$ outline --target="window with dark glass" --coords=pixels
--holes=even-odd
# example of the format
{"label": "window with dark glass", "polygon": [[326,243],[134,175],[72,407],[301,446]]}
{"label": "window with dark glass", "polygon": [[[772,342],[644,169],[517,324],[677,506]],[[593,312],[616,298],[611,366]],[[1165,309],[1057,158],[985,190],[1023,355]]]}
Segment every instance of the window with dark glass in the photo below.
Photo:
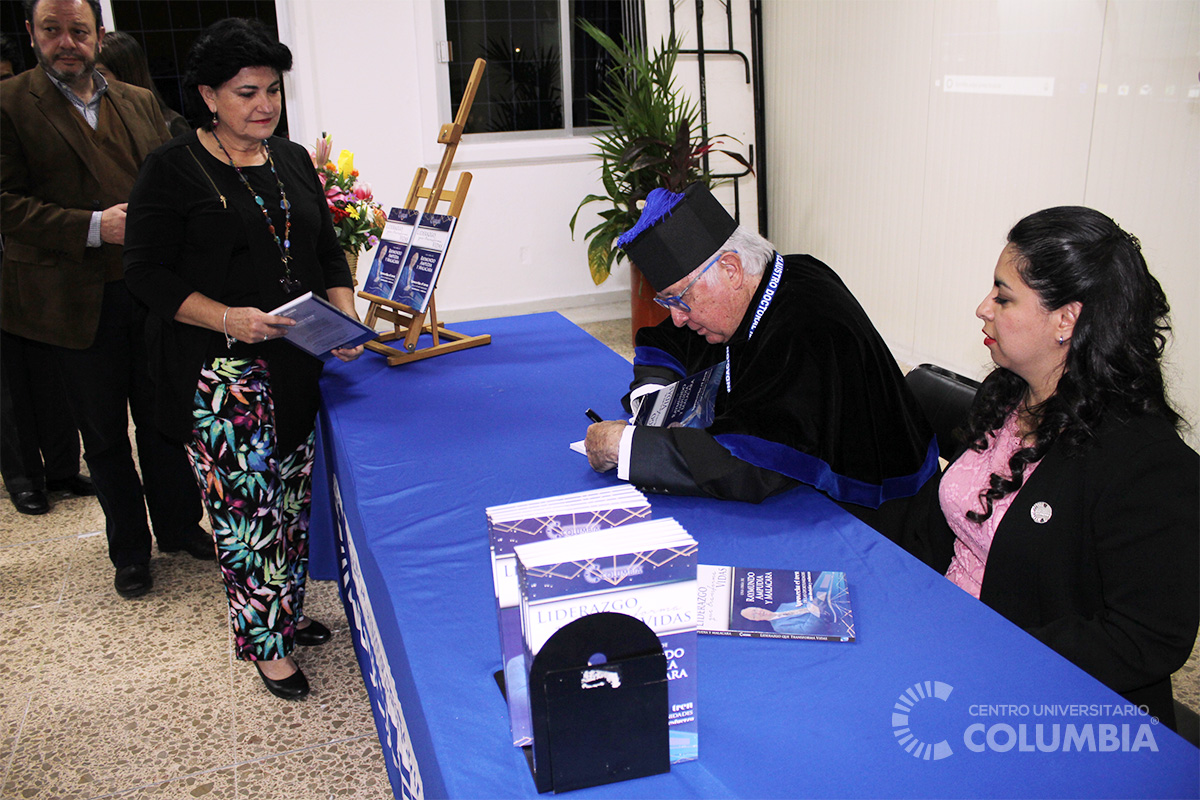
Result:
{"label": "window with dark glass", "polygon": [[[227,17],[259,19],[273,31],[277,31],[275,0],[112,0],[113,28],[129,34],[138,40],[146,54],[152,79],[167,105],[186,115],[193,110],[187,106],[183,86],[187,55],[192,43],[207,26]],[[275,134],[287,137],[286,101]]]}
{"label": "window with dark glass", "polygon": [[[609,66],[601,48],[574,23],[578,18],[587,19],[617,41],[626,36],[644,41],[643,0],[445,0],[447,38],[450,44],[449,82],[452,110],[457,109],[477,57],[488,62],[468,120],[465,133],[567,130],[595,125],[588,96],[598,90]],[[563,37],[563,21],[571,27]],[[564,38],[569,52],[563,58]]]}

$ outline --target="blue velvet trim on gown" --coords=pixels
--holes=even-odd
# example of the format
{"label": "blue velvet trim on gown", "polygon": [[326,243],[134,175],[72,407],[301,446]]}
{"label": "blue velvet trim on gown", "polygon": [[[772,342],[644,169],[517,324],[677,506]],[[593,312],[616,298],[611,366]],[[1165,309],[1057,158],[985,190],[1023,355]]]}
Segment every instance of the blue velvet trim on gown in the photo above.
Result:
{"label": "blue velvet trim on gown", "polygon": [[937,470],[939,454],[936,438],[930,440],[925,459],[919,470],[909,475],[885,479],[881,484],[869,483],[838,474],[824,461],[812,455],[800,452],[785,445],[744,434],[721,434],[713,437],[740,460],[777,472],[817,488],[836,500],[874,508],[889,500],[914,495]]}
{"label": "blue velvet trim on gown", "polygon": [[660,367],[672,370],[682,377],[688,376],[689,374],[683,364],[678,360],[659,348],[644,346],[635,348],[634,366]]}

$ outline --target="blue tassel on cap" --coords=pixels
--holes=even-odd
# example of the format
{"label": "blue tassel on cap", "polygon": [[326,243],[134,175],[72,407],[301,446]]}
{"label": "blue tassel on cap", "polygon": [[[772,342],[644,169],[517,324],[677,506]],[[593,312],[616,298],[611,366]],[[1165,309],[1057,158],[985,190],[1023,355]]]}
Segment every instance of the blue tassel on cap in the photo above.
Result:
{"label": "blue tassel on cap", "polygon": [[684,193],[673,193],[666,189],[658,188],[651,191],[646,198],[642,213],[635,225],[620,236],[617,241],[617,246],[622,248],[643,232],[656,224],[669,214],[684,197]]}

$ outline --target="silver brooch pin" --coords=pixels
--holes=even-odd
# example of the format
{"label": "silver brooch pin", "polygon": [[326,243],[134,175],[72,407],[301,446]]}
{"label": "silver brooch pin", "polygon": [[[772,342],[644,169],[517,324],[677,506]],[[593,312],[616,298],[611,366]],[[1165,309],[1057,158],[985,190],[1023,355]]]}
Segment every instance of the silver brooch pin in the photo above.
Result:
{"label": "silver brooch pin", "polygon": [[1052,518],[1053,511],[1050,505],[1043,501],[1039,501],[1030,508],[1030,515],[1034,522],[1038,524],[1044,524]]}

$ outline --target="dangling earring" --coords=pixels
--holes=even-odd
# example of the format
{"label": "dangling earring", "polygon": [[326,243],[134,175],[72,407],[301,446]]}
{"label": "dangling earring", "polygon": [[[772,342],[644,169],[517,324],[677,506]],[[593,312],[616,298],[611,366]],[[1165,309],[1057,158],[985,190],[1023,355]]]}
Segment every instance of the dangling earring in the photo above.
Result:
{"label": "dangling earring", "polygon": [[215,130],[219,123],[217,112],[213,109],[212,116],[212,126]]}
{"label": "dangling earring", "polygon": [[1062,335],[1061,334],[1058,338],[1058,343],[1060,346],[1064,344],[1064,339]]}

